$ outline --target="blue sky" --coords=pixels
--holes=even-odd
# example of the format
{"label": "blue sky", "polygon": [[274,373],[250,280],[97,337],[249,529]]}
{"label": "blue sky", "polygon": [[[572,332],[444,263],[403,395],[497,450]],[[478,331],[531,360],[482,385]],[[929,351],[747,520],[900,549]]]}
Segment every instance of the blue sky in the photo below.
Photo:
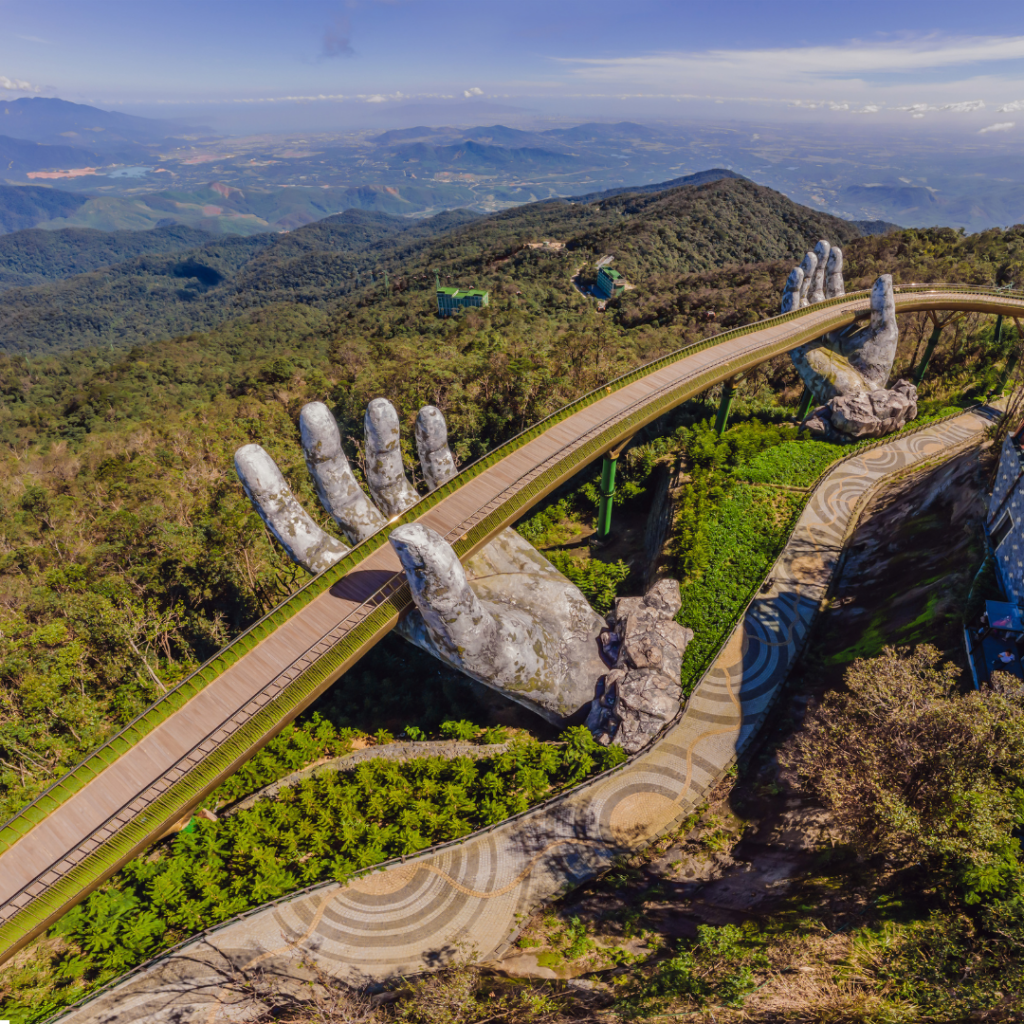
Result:
{"label": "blue sky", "polygon": [[741,116],[775,122],[811,116],[834,120],[876,118],[1004,131],[1024,122],[1024,5],[1011,2],[877,2],[800,4],[739,0],[694,3],[653,0],[514,0],[349,0],[345,2],[258,0],[0,0],[0,96],[49,95],[139,113],[195,113],[302,103],[364,117],[398,107],[449,104],[468,111],[525,110],[546,115],[608,114],[640,117]]}

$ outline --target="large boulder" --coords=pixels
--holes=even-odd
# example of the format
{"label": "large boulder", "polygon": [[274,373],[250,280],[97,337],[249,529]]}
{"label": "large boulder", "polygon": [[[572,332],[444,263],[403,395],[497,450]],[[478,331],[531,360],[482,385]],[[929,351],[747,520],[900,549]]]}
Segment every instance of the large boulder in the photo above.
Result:
{"label": "large boulder", "polygon": [[811,413],[804,425],[814,435],[832,442],[884,436],[903,427],[917,416],[917,395],[915,385],[901,378],[891,389],[880,389],[836,397]]}
{"label": "large boulder", "polygon": [[586,724],[601,743],[615,742],[631,753],[645,747],[664,726],[676,716],[682,705],[681,672],[682,655],[694,632],[674,621],[681,606],[678,581],[663,579],[654,584],[643,597],[618,598],[608,618],[609,628],[602,636],[605,654],[615,664],[600,683]]}

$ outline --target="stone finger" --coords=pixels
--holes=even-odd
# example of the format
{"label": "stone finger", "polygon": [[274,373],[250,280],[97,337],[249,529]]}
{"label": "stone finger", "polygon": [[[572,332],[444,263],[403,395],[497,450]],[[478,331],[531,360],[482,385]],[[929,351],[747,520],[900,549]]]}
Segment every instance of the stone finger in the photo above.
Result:
{"label": "stone finger", "polygon": [[843,258],[842,249],[833,246],[829,252],[826,273],[825,298],[835,298],[845,294],[845,287],[843,275]]}
{"label": "stone finger", "polygon": [[803,281],[801,286],[800,299],[800,308],[806,307],[809,303],[810,290],[817,264],[817,255],[812,251],[807,251],[799,267],[803,272]]}
{"label": "stone finger", "polygon": [[299,421],[302,445],[307,467],[315,483],[322,505],[340,526],[352,544],[358,544],[379,530],[386,522],[384,517],[365,495],[356,480],[344,451],[337,422],[326,405],[320,402],[312,402],[303,407]]}
{"label": "stone finger", "polygon": [[406,478],[401,456],[399,417],[394,407],[387,399],[377,398],[368,404],[364,419],[366,473],[372,500],[388,519],[395,517],[419,500],[419,494]]}
{"label": "stone finger", "polygon": [[267,527],[292,560],[314,574],[321,572],[341,559],[350,550],[335,538],[330,536],[314,522],[294,497],[277,464],[259,444],[247,444],[235,452],[235,468],[246,494]]}
{"label": "stone finger", "polygon": [[816,258],[816,264],[808,296],[809,303],[816,303],[825,300],[825,281],[826,265],[830,254],[831,246],[827,240],[821,239],[816,245],[814,251]]}
{"label": "stone finger", "polygon": [[876,388],[885,388],[890,375],[898,343],[898,326],[896,318],[892,276],[887,274],[880,276],[873,285],[870,304],[871,314],[869,326],[842,340],[842,352],[857,371]]}
{"label": "stone finger", "polygon": [[448,445],[446,420],[440,410],[433,406],[424,406],[420,410],[415,423],[415,436],[418,454],[422,472],[430,490],[434,490],[456,475],[455,461]]}
{"label": "stone finger", "polygon": [[781,312],[786,313],[800,308],[800,295],[802,290],[804,275],[802,268],[797,266],[788,274],[781,306]]}

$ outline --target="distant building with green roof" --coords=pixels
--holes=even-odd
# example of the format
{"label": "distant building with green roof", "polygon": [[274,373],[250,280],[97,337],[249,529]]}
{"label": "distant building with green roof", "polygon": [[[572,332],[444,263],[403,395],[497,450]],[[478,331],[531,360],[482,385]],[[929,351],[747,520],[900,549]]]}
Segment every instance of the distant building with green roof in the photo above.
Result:
{"label": "distant building with green roof", "polygon": [[599,270],[594,289],[607,300],[622,294],[626,284],[625,280],[619,272],[606,266],[602,266]]}
{"label": "distant building with green roof", "polygon": [[455,287],[438,287],[436,292],[439,316],[444,317],[450,316],[460,309],[467,307],[480,307],[489,305],[489,291],[479,289],[463,289]]}

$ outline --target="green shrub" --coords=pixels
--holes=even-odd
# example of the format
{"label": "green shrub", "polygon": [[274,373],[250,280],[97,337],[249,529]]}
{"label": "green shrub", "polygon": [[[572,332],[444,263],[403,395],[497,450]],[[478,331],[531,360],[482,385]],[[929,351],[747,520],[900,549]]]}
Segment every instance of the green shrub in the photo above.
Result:
{"label": "green shrub", "polygon": [[482,745],[500,744],[508,741],[508,732],[504,727],[498,726],[493,726],[484,729],[477,738]]}
{"label": "green shrub", "polygon": [[1020,829],[1024,826],[1024,696],[1012,677],[980,691],[958,692],[961,669],[928,644],[912,651],[886,647],[880,657],[855,661],[844,676],[845,691],[829,693],[793,746],[779,758],[796,769],[812,791],[830,811],[838,831],[864,855],[881,854],[902,865],[925,867],[938,887],[959,893],[968,905],[1010,896],[1021,889]]}
{"label": "green shrub", "polygon": [[574,558],[570,553],[562,551],[550,551],[545,553],[553,565],[578,587],[597,612],[605,613],[611,609],[612,605],[630,574],[630,568],[624,561],[604,562],[595,558]]}
{"label": "green shrub", "polygon": [[736,1007],[741,1006],[746,996],[756,988],[755,970],[766,968],[769,962],[756,943],[746,938],[740,928],[731,924],[720,927],[699,925],[697,939],[693,944],[680,948],[674,956],[658,963],[653,970],[640,976],[631,991],[617,1002],[615,1007],[626,1020],[644,1020],[676,1000],[702,1007],[713,1001]]}
{"label": "green shrub", "polygon": [[787,441],[760,453],[737,468],[737,477],[751,482],[770,483],[802,487],[811,486],[825,469],[839,458],[848,453],[848,448],[823,442]]}
{"label": "green shrub", "polygon": [[467,741],[473,740],[481,729],[472,722],[461,720],[463,721],[446,721],[441,724],[440,729],[440,733],[445,739]]}
{"label": "green shrub", "polygon": [[352,742],[359,734],[357,730],[345,728],[337,729],[331,722],[314,712],[307,721],[301,724],[291,723],[255,754],[208,797],[201,806],[214,808],[230,804],[324,757],[337,757],[352,751]]}

